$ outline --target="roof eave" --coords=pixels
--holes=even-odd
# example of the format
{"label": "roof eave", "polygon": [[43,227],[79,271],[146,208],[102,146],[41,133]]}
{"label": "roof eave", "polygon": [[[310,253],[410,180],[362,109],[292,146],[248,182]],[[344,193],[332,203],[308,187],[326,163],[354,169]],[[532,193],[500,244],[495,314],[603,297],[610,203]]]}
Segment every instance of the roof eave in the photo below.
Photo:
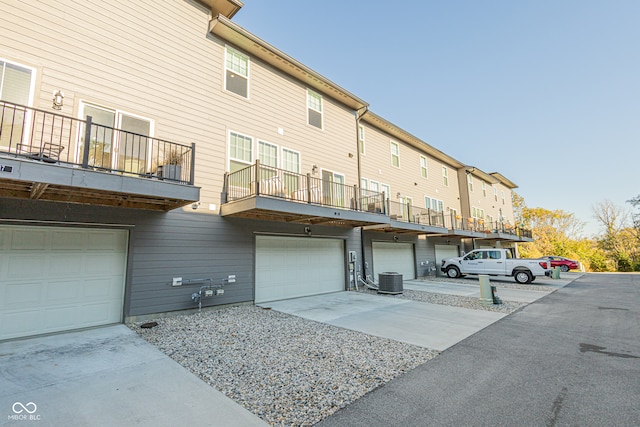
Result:
{"label": "roof eave", "polygon": [[313,70],[229,20],[225,15],[219,15],[211,20],[209,29],[211,33],[236,46],[252,56],[260,59],[271,66],[293,77],[302,82],[312,89],[322,94],[330,97],[354,110],[359,110],[369,105],[367,103]]}
{"label": "roof eave", "polygon": [[492,172],[488,174],[492,176],[496,179],[501,183],[507,187],[511,189],[519,188],[518,187],[518,185],[513,182],[505,177],[501,174],[497,172]]}
{"label": "roof eave", "polygon": [[413,146],[435,158],[455,168],[461,168],[465,165],[454,158],[435,148],[413,135],[374,113],[368,110],[361,116],[361,120],[387,133],[393,137],[398,139]]}

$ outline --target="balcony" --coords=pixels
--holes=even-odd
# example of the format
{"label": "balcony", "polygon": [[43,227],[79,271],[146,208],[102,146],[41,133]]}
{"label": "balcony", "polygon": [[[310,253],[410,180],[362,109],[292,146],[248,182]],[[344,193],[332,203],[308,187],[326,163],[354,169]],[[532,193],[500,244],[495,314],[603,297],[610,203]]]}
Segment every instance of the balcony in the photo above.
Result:
{"label": "balcony", "polygon": [[453,236],[479,238],[490,240],[501,240],[517,242],[533,242],[532,234],[531,230],[515,226],[503,221],[486,222],[482,219],[476,218],[467,218],[452,214],[446,218],[449,231],[449,235]]}
{"label": "balcony", "polygon": [[304,175],[264,165],[257,160],[255,164],[225,175],[223,202],[221,209],[221,216],[248,218],[262,220],[355,227],[390,222],[384,202],[384,194],[361,189],[356,186],[350,186],[334,181],[330,178],[325,179],[314,177],[309,174]]}
{"label": "balcony", "polygon": [[0,197],[42,200],[167,211],[199,200],[199,189],[193,186],[194,178],[195,144],[186,145],[98,124],[89,117],[83,120],[46,111],[0,101]]}
{"label": "balcony", "polygon": [[427,208],[422,208],[388,200],[386,203],[390,221],[386,224],[381,224],[365,227],[365,229],[389,232],[396,234],[446,234],[448,231],[444,224],[445,220],[443,213]]}

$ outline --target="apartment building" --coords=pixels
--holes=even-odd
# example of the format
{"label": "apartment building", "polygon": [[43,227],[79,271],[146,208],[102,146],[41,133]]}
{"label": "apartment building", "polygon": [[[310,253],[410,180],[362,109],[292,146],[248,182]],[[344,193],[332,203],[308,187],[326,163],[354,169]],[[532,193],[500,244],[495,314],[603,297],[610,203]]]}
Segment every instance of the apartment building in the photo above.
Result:
{"label": "apartment building", "polygon": [[360,277],[398,270],[406,279],[431,274],[439,259],[480,245],[508,247],[531,239],[527,231],[514,227],[510,192],[516,186],[502,175],[471,168],[371,112],[363,100],[231,21],[243,4],[237,0],[167,1],[157,4],[109,0],[91,8],[76,0],[46,0],[36,3],[1,0],[0,9],[0,340],[120,322],[158,313],[224,304],[260,302],[350,289]]}

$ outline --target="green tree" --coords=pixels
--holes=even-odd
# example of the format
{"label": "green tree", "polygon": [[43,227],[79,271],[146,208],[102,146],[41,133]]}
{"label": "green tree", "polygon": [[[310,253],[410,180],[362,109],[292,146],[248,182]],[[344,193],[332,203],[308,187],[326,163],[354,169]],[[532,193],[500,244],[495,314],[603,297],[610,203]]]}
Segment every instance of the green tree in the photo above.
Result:
{"label": "green tree", "polygon": [[630,227],[629,215],[628,211],[621,207],[615,205],[608,199],[593,206],[594,215],[604,229],[597,239],[599,247],[607,254],[607,258],[613,261],[616,271],[632,271],[638,259],[638,241],[636,232],[634,228]]}

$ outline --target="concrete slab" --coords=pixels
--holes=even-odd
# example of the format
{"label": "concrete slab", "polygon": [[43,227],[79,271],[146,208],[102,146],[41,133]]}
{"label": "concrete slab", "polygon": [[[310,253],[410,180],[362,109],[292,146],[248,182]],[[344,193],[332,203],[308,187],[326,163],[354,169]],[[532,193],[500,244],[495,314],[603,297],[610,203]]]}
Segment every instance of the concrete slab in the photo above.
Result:
{"label": "concrete slab", "polygon": [[260,305],[282,312],[352,330],[437,350],[444,350],[505,316],[505,314],[398,299],[354,292],[342,292],[331,294],[321,295],[267,303]]}
{"label": "concrete slab", "polygon": [[[404,281],[403,285],[405,289],[444,294],[480,298],[479,284],[466,284],[449,282],[417,281]],[[528,290],[498,287],[496,293],[502,300],[529,303],[533,302],[547,295],[550,291],[542,290]]]}
{"label": "concrete slab", "polygon": [[98,329],[0,343],[0,425],[15,425],[25,420],[42,421],[42,425],[143,426],[184,425],[212,425],[263,426],[268,425],[253,414],[202,381],[123,325],[117,325]]}

